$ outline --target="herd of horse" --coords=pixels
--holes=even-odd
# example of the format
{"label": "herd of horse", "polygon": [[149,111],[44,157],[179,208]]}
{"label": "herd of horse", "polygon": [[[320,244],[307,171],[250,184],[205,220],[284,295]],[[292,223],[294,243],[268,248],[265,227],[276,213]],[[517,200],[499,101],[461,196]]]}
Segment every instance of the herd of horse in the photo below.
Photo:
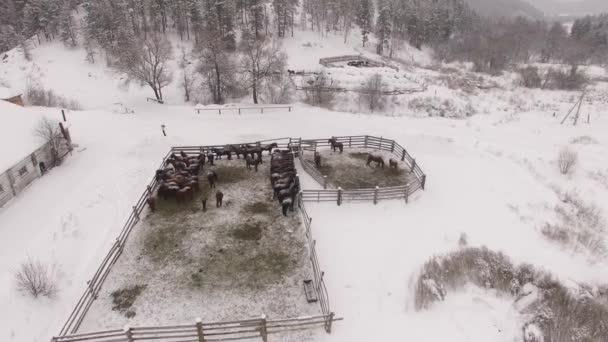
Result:
{"label": "herd of horse", "polygon": [[[385,164],[383,156],[378,154],[368,153],[367,159],[366,166],[370,166],[372,162],[376,163],[376,167],[380,167],[384,168]],[[333,152],[339,151],[339,153],[343,153],[343,149],[344,147],[343,143],[338,141],[336,137],[333,137],[327,140]],[[317,168],[321,168],[321,156],[319,152],[315,152],[314,157],[314,162]],[[398,169],[398,161],[397,161],[389,157],[389,168]]]}
{"label": "herd of horse", "polygon": [[293,211],[296,200],[296,197],[300,190],[299,178],[297,175],[295,165],[293,152],[289,150],[276,150],[271,154],[270,176],[274,199],[275,197],[281,205],[283,215],[287,216],[288,209],[289,210]]}

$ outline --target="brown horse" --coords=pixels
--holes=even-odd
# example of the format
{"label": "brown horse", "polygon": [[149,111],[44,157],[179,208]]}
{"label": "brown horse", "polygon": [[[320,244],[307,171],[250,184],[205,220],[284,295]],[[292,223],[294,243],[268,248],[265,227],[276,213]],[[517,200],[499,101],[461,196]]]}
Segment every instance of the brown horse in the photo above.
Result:
{"label": "brown horse", "polygon": [[399,169],[398,168],[398,162],[395,160],[391,158],[390,160],[389,158],[389,168]]}
{"label": "brown horse", "polygon": [[261,160],[259,159],[255,159],[249,156],[247,156],[245,160],[246,162],[246,166],[248,170],[251,170],[251,166],[253,165],[256,172],[258,171],[258,165],[260,164]]}
{"label": "brown horse", "polygon": [[371,162],[375,162],[377,167],[381,165],[383,169],[385,164],[385,163],[382,157],[382,156],[370,154],[368,154],[367,162],[366,165],[369,166]]}

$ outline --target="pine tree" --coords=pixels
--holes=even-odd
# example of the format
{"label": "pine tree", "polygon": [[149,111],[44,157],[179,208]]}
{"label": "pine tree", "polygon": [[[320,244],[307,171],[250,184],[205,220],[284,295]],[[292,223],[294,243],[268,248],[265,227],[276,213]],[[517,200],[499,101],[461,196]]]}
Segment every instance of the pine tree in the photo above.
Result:
{"label": "pine tree", "polygon": [[74,19],[72,15],[72,6],[67,0],[63,5],[60,12],[58,26],[59,33],[61,41],[65,44],[69,46],[75,47],[77,45],[76,41],[75,24]]}
{"label": "pine tree", "polygon": [[374,13],[374,8],[372,0],[357,0],[355,12],[355,17],[356,23],[359,27],[361,31],[362,39],[362,43],[364,47],[369,39],[368,35],[372,30],[373,21]]}
{"label": "pine tree", "polygon": [[379,0],[378,6],[379,10],[379,14],[376,23],[376,34],[378,37],[377,54],[382,55],[384,51],[384,48],[390,46],[390,41],[392,30],[392,9],[389,0]]}

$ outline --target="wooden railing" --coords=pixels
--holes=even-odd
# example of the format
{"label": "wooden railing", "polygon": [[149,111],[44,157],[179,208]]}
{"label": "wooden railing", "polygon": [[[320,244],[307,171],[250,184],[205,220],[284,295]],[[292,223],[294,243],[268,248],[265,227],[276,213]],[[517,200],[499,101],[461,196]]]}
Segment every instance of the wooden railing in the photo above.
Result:
{"label": "wooden railing", "polygon": [[269,320],[263,314],[260,318],[223,322],[205,323],[197,318],[194,324],[150,327],[131,327],[127,326],[121,329],[53,337],[51,342],[78,342],[82,341],[113,342],[153,341],[174,342],[201,342],[260,339],[264,342],[268,341],[268,335],[287,331],[330,325],[335,321],[343,320],[335,317],[332,314],[316,316]]}
{"label": "wooden railing", "polygon": [[301,140],[301,153],[299,153],[299,160],[304,170],[325,189],[321,190],[302,190],[302,201],[307,202],[319,202],[332,201],[340,205],[345,201],[355,202],[358,201],[369,201],[375,204],[380,200],[395,199],[404,199],[407,203],[411,195],[419,189],[424,189],[426,184],[426,176],[414,158],[400,145],[394,140],[381,137],[377,137],[366,135],[364,136],[349,136],[333,137],[337,141],[343,143],[345,148],[359,147],[377,149],[383,150],[391,152],[394,156],[404,162],[409,170],[414,176],[414,181],[401,186],[382,188],[378,187],[370,189],[353,189],[346,190],[332,186],[325,175],[324,175],[309,161],[304,158],[304,151],[315,151],[319,147],[330,147],[329,139],[309,139]]}
{"label": "wooden railing", "polygon": [[261,115],[262,113],[263,115],[265,108],[268,112],[269,109],[287,109],[290,113],[292,108],[291,106],[261,106],[259,107],[236,107],[232,108],[228,107],[222,108],[195,108],[196,114],[200,114],[203,111],[211,111],[215,112],[216,110],[219,115],[221,115],[223,111],[224,113],[237,111],[240,116],[242,111],[259,110]]}

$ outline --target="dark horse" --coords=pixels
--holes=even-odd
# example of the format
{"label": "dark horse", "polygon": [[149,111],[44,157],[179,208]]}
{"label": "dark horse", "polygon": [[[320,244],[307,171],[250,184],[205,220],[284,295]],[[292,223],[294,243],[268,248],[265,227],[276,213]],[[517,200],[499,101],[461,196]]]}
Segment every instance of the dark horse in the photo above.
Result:
{"label": "dark horse", "polygon": [[377,167],[381,165],[383,169],[385,164],[383,159],[382,156],[376,155],[368,154],[367,162],[366,165],[369,166],[371,162],[375,162]]}
{"label": "dark horse", "polygon": [[253,165],[256,172],[258,171],[258,165],[260,164],[261,160],[259,159],[255,159],[249,156],[248,155],[245,159],[246,163],[246,166],[248,170],[251,170],[251,166]]}
{"label": "dark horse", "polygon": [[223,202],[223,198],[224,194],[219,190],[216,193],[216,207],[222,207]]}
{"label": "dark horse", "polygon": [[320,168],[321,166],[321,157],[320,153],[316,152],[314,154],[314,161],[317,168]]}
{"label": "dark horse", "polygon": [[340,153],[342,153],[344,148],[343,143],[336,141],[338,140],[334,137],[328,140],[328,144],[329,142],[334,153],[335,151],[336,153],[336,149],[339,149]]}
{"label": "dark horse", "polygon": [[276,142],[274,142],[270,144],[266,144],[260,145],[260,147],[262,150],[263,151],[268,151],[270,155],[272,152],[273,148],[278,148],[278,146]]}

